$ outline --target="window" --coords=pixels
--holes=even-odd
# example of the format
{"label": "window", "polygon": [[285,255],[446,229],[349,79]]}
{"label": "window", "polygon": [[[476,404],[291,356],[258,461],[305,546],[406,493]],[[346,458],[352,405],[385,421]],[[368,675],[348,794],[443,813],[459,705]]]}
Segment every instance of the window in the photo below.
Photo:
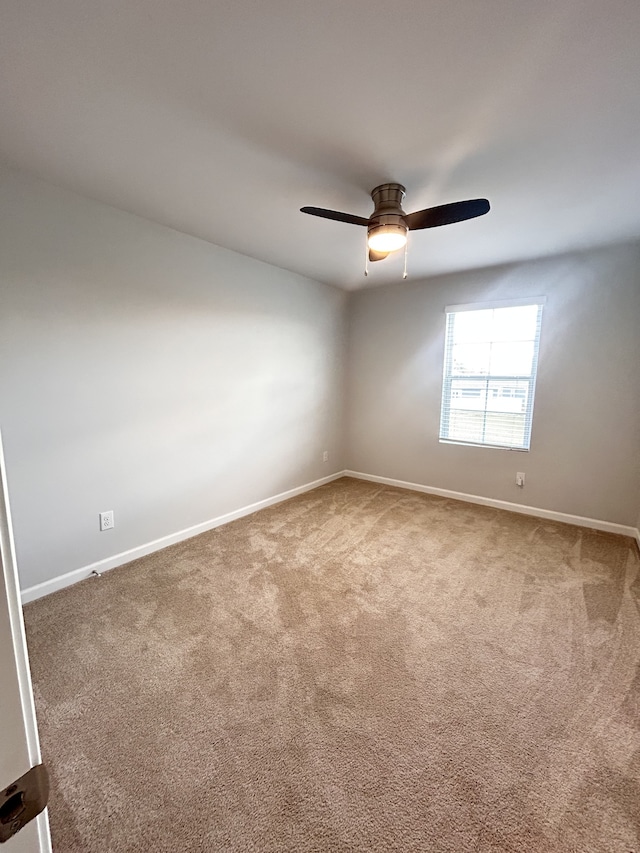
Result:
{"label": "window", "polygon": [[446,330],[440,436],[440,441],[528,451],[530,443],[543,298],[522,301],[453,306],[446,308]]}

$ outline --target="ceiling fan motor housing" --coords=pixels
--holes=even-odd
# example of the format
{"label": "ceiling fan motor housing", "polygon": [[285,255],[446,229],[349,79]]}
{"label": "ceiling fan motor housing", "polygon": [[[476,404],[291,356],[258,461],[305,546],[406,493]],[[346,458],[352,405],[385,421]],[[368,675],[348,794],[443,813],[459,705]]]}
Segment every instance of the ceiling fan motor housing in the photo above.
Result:
{"label": "ceiling fan motor housing", "polygon": [[388,183],[377,186],[371,193],[375,208],[368,225],[368,238],[380,231],[387,233],[396,232],[401,235],[406,235],[408,228],[405,219],[405,213],[402,206],[406,191],[404,186],[396,183]]}
{"label": "ceiling fan motor housing", "polygon": [[402,205],[406,192],[405,187],[397,183],[387,183],[378,186],[371,191],[371,196],[375,205],[374,216],[379,213],[392,212],[404,215]]}

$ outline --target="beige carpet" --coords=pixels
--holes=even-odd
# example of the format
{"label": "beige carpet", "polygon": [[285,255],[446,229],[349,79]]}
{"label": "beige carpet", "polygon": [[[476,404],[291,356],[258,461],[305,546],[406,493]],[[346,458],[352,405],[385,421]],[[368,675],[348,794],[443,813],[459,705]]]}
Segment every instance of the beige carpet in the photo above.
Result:
{"label": "beige carpet", "polygon": [[44,756],[52,774],[51,823],[56,853],[123,851],[430,851],[517,851],[521,853],[627,853],[640,851],[640,562],[635,543],[629,539],[345,478],[322,488],[37,601],[25,611]]}

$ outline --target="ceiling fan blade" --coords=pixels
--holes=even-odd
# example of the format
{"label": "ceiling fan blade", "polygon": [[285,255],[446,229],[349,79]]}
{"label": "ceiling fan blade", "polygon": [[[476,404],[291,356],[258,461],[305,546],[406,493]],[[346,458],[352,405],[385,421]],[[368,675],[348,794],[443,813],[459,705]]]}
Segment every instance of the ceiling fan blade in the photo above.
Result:
{"label": "ceiling fan blade", "polygon": [[358,225],[367,226],[370,221],[366,218],[346,213],[314,207],[301,207],[301,212],[320,217],[341,222]]}
{"label": "ceiling fan blade", "polygon": [[486,214],[491,209],[488,199],[474,199],[472,200],[462,201],[429,208],[406,215],[405,220],[409,230],[417,230],[445,225],[470,219]]}
{"label": "ceiling fan blade", "polygon": [[382,252],[376,251],[370,248],[369,251],[369,261],[374,262],[382,260],[386,258],[390,253],[388,252]]}

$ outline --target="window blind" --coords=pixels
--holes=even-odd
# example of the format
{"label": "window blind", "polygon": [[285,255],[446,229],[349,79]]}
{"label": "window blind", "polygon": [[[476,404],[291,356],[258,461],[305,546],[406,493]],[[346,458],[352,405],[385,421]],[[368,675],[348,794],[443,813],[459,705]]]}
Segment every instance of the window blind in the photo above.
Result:
{"label": "window blind", "polygon": [[530,444],[543,303],[542,298],[534,301],[453,306],[447,308],[440,435],[440,441],[522,450],[529,450]]}

